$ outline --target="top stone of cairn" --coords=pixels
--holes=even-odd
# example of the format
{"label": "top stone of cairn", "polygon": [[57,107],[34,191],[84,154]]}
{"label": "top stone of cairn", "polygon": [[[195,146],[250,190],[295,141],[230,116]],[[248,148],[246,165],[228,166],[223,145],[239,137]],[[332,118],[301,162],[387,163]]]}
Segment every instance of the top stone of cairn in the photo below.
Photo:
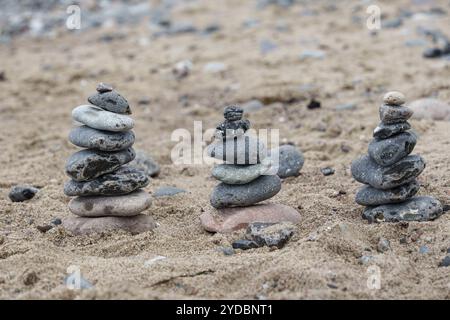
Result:
{"label": "top stone of cairn", "polygon": [[383,99],[383,102],[388,105],[393,106],[399,106],[405,103],[405,95],[400,92],[396,91],[392,91],[387,93],[386,93]]}
{"label": "top stone of cairn", "polygon": [[234,105],[230,105],[230,106],[225,107],[224,112],[224,118],[229,121],[234,121],[241,120],[243,115],[243,109],[239,107]]}
{"label": "top stone of cairn", "polygon": [[103,83],[97,84],[96,90],[97,92],[88,98],[88,102],[104,110],[119,114],[130,114],[132,113],[127,100],[116,91],[115,91],[111,85]]}

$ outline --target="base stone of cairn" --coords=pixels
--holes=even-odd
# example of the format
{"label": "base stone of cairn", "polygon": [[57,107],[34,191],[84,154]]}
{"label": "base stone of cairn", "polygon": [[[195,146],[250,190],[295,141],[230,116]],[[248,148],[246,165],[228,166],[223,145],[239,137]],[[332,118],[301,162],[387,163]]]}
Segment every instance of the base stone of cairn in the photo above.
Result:
{"label": "base stone of cairn", "polygon": [[203,213],[200,217],[201,223],[205,230],[212,232],[220,232],[224,233],[247,227],[251,222],[266,222],[275,223],[287,221],[295,223],[299,223],[300,215],[296,210],[287,206],[276,204],[256,204],[275,196],[281,189],[281,180],[275,172],[271,174],[272,161],[267,157],[266,146],[254,136],[246,132],[250,127],[250,121],[242,119],[243,111],[239,106],[227,106],[224,111],[225,121],[218,126],[215,134],[216,140],[207,148],[208,156],[225,162],[214,167],[211,175],[221,182],[214,189],[210,197],[210,203],[216,209]]}
{"label": "base stone of cairn", "polygon": [[405,106],[405,96],[399,92],[388,92],[384,98],[384,103],[380,108],[380,123],[373,133],[374,139],[370,142],[367,154],[352,162],[351,170],[353,177],[359,182],[366,184],[356,193],[356,203],[366,206],[362,216],[370,222],[428,221],[435,219],[442,214],[443,208],[440,202],[431,196],[416,196],[420,188],[417,178],[425,168],[426,164],[424,159],[419,155],[411,155],[417,141],[416,135],[409,131],[412,127],[407,121],[412,115],[412,110]]}
{"label": "base stone of cairn", "polygon": [[108,231],[122,230],[135,234],[155,229],[156,225],[152,217],[141,213],[150,207],[152,202],[149,194],[141,189],[149,185],[149,178],[142,170],[131,167],[127,165],[135,158],[136,154],[132,147],[135,140],[135,135],[131,130],[134,126],[134,122],[130,116],[131,110],[126,100],[111,87],[105,84],[98,84],[97,93],[87,99],[92,105],[83,105],[74,109],[72,113],[73,119],[82,125],[72,129],[69,135],[69,141],[74,145],[85,149],[77,152],[70,157],[66,164],[66,174],[72,179],[64,185],[64,193],[68,196],[74,197],[69,203],[69,210],[77,217],[71,217],[63,220],[63,225],[66,230],[76,235],[83,235]]}

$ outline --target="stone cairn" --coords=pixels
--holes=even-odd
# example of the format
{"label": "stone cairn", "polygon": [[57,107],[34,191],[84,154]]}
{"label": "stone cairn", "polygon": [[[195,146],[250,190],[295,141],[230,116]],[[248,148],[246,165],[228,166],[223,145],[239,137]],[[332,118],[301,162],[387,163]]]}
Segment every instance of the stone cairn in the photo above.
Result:
{"label": "stone cairn", "polygon": [[379,111],[381,122],[375,129],[373,133],[374,139],[369,143],[368,154],[361,157],[353,162],[351,168],[352,175],[357,181],[366,184],[356,193],[356,202],[361,205],[367,206],[363,213],[363,218],[371,222],[425,221],[437,218],[443,211],[441,203],[432,197],[426,196],[415,196],[419,190],[420,184],[416,179],[425,168],[425,160],[419,155],[410,155],[416,145],[417,139],[416,135],[410,131],[411,126],[407,121],[413,114],[412,110],[405,105],[405,96],[399,92],[388,92],[384,98],[384,102]]}
{"label": "stone cairn", "polygon": [[[224,121],[216,128],[215,141],[208,146],[207,153],[211,157],[225,162],[215,166],[212,171],[212,176],[221,182],[214,189],[210,197],[210,202],[220,216],[216,218],[212,213],[207,212],[201,216],[201,222],[206,230],[214,232],[227,232],[243,227],[252,222],[275,222],[288,221],[296,223],[300,219],[297,211],[289,207],[275,204],[269,204],[253,206],[255,204],[275,196],[281,189],[281,180],[276,174],[276,169],[273,174],[269,174],[273,161],[267,157],[266,146],[253,135],[249,134],[250,121],[242,119],[243,109],[237,106],[227,106],[224,110]],[[234,224],[233,219],[241,223]]]}
{"label": "stone cairn", "polygon": [[151,198],[149,194],[141,189],[149,185],[149,178],[143,171],[126,165],[135,158],[135,152],[132,147],[136,137],[131,129],[134,125],[132,118],[128,116],[131,112],[128,102],[109,85],[101,83],[97,87],[97,93],[89,97],[87,101],[93,105],[82,105],[75,108],[72,112],[73,119],[82,125],[72,129],[69,135],[69,141],[74,145],[85,149],[74,153],[67,161],[65,170],[71,180],[64,185],[64,192],[67,196],[74,197],[69,203],[69,210],[78,217],[67,218],[63,223],[66,229],[74,234],[86,234],[111,230],[121,229],[135,234],[153,229],[155,225],[154,221],[149,215],[139,214],[151,205]]}

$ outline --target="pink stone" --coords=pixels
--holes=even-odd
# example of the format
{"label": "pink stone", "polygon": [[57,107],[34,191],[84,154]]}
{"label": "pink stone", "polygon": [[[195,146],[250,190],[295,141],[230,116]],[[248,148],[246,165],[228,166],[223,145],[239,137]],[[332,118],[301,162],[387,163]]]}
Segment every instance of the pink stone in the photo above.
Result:
{"label": "pink stone", "polygon": [[99,217],[95,218],[89,217],[71,217],[63,220],[63,226],[66,230],[75,235],[86,235],[94,233],[99,233],[107,231],[122,230],[129,232],[132,234],[136,234],[148,231],[154,229],[157,225],[152,217],[144,214],[140,214],[132,217],[116,217],[112,216],[108,217]]}
{"label": "pink stone", "polygon": [[205,230],[212,232],[226,233],[234,231],[239,229],[246,228],[249,223],[256,222],[268,222],[275,223],[288,221],[297,224],[300,220],[300,214],[294,209],[288,206],[279,204],[261,204],[247,207],[241,207],[225,208],[203,213],[200,217],[201,223]]}

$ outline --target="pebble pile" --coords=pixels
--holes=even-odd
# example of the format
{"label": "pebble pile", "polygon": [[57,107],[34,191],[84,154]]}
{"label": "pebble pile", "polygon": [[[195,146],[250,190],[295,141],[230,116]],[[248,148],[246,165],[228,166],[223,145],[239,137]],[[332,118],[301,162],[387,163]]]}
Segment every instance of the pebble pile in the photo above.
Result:
{"label": "pebble pile", "polygon": [[134,123],[130,116],[131,112],[128,102],[109,85],[101,83],[97,87],[97,92],[87,99],[93,105],[82,105],[75,108],[72,112],[73,119],[82,125],[72,129],[69,135],[69,141],[73,144],[84,149],[73,154],[67,161],[65,169],[66,173],[71,179],[64,185],[64,193],[68,196],[75,197],[69,203],[69,209],[75,216],[64,220],[63,225],[69,231],[75,234],[87,234],[108,230],[121,229],[134,233],[138,233],[153,229],[156,225],[151,217],[140,213],[148,208],[151,204],[151,198],[149,194],[141,189],[149,185],[149,177],[144,171],[127,165],[136,155],[132,147],[136,137],[132,130]]}
{"label": "pebble pile", "polygon": [[357,181],[366,184],[356,193],[356,202],[367,207],[362,216],[370,222],[425,221],[435,219],[442,213],[442,206],[440,202],[432,197],[426,196],[415,196],[419,190],[420,184],[416,179],[425,168],[425,160],[419,155],[411,155],[417,141],[416,135],[410,131],[411,127],[407,120],[414,114],[411,109],[404,105],[405,101],[404,95],[399,92],[388,92],[384,98],[384,103],[380,108],[379,113],[381,122],[375,129],[373,133],[374,139],[369,143],[368,154],[361,157],[353,162],[351,167],[352,175]]}
{"label": "pebble pile", "polygon": [[[236,228],[233,217],[238,217],[241,222],[237,227],[242,228],[252,221],[269,222],[290,221],[296,223],[298,214],[294,209],[285,206],[271,205],[252,206],[276,195],[281,189],[281,180],[276,173],[269,174],[272,162],[267,156],[266,146],[258,138],[247,132],[250,127],[250,121],[242,119],[243,109],[237,106],[227,106],[224,110],[224,121],[217,127],[214,142],[208,146],[207,152],[209,156],[225,162],[214,167],[211,175],[221,182],[214,189],[210,197],[210,203],[221,215],[222,223],[218,223],[209,212],[201,216],[202,223],[206,230],[217,232],[228,232]],[[229,218],[228,225],[225,220]],[[245,207],[250,207],[248,211]]]}

